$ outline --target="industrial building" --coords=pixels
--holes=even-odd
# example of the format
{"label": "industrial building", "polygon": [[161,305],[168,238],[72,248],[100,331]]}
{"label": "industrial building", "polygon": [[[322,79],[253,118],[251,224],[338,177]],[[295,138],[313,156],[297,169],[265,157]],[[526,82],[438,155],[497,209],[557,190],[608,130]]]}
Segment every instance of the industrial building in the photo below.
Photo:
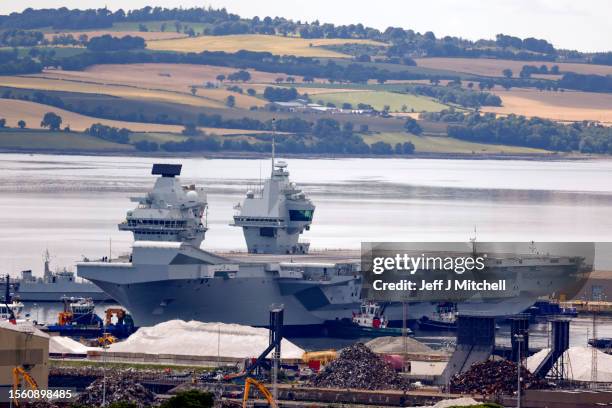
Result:
{"label": "industrial building", "polygon": [[[49,364],[48,360],[49,352],[49,336],[41,331],[35,328],[30,324],[12,324],[7,321],[0,321],[0,395],[6,397],[14,382],[14,369],[27,373],[35,382],[39,389],[48,389]],[[19,375],[19,382],[22,389],[31,387],[23,380],[23,375]]]}

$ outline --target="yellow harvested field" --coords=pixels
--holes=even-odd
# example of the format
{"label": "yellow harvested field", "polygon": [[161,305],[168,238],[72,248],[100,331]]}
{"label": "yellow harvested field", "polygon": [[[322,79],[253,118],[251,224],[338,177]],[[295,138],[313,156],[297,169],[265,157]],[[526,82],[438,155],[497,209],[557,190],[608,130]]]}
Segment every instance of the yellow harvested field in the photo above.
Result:
{"label": "yellow harvested field", "polygon": [[[79,114],[51,106],[28,101],[9,99],[0,99],[0,118],[6,118],[8,127],[16,127],[20,119],[25,121],[28,129],[40,129],[40,123],[45,113],[50,112],[54,112],[63,118],[62,127],[68,125],[72,131],[82,131],[89,127],[94,123],[98,123],[119,128],[126,128],[134,132],[179,133],[183,130],[183,126],[175,125],[133,122],[103,119]],[[206,133],[212,133],[220,136],[265,133],[264,131],[219,128],[199,127],[200,130]]]}
{"label": "yellow harvested field", "polygon": [[338,45],[352,43],[386,46],[386,44],[370,40],[356,39],[310,39],[265,35],[230,35],[226,36],[206,36],[169,40],[147,41],[148,49],[187,52],[218,51],[235,52],[241,50],[246,50],[262,52],[270,52],[276,55],[290,55],[310,57],[347,57],[347,55],[319,47],[325,45]]}
{"label": "yellow harvested field", "polygon": [[[479,75],[501,77],[504,69],[508,68],[512,70],[514,77],[518,75],[524,65],[546,65],[550,68],[553,65],[558,65],[562,72],[574,72],[582,74],[612,75],[612,66],[576,63],[561,63],[546,61],[521,61],[478,58],[474,59],[470,58],[435,58],[419,58],[415,59],[417,66],[422,67],[448,70]],[[554,75],[549,77],[554,80]]]}
{"label": "yellow harvested field", "polygon": [[361,89],[334,88],[327,88],[305,87],[296,87],[297,91],[301,94],[307,93],[309,96],[321,94],[337,93],[350,92],[363,92],[363,90]]}
{"label": "yellow harvested field", "polygon": [[130,122],[102,119],[87,116],[68,111],[51,106],[28,101],[8,99],[0,99],[0,117],[7,119],[7,126],[12,127],[17,127],[18,120],[23,120],[27,123],[27,128],[36,129],[40,129],[40,123],[45,113],[50,112],[54,112],[63,118],[62,127],[69,126],[71,130],[78,131],[84,130],[95,123],[101,123],[105,125],[121,128],[127,128],[133,131],[144,132],[163,132],[178,133],[183,129],[181,126]]}
{"label": "yellow harvested field", "polygon": [[567,91],[563,92],[540,91],[533,89],[511,89],[510,91],[498,90],[494,92],[502,98],[503,107],[482,107],[481,111],[503,114],[508,114],[512,113],[532,117],[536,116],[561,121],[579,121],[586,120],[599,121],[605,124],[612,124],[612,94]]}
{"label": "yellow harvested field", "polygon": [[60,80],[45,76],[45,74],[40,75],[24,76],[17,77],[15,76],[0,76],[0,86],[5,86],[19,88],[73,92],[89,93],[94,94],[102,94],[126,98],[137,99],[145,99],[203,107],[223,107],[221,102],[191,95],[186,93],[154,89],[147,89],[130,86],[126,86],[91,82],[81,82],[70,80]]}
{"label": "yellow harvested field", "polygon": [[[191,85],[203,85],[207,82],[217,83],[216,77],[221,74],[227,76],[239,69],[206,65],[184,64],[145,64],[119,64],[95,65],[82,71],[45,70],[44,76],[54,78],[102,82],[131,85],[142,87],[167,89],[188,92]],[[251,82],[265,83],[272,82],[282,74],[269,73],[246,69],[251,75]]]}
{"label": "yellow harvested field", "polygon": [[45,33],[44,37],[48,40],[52,40],[54,36],[65,35],[71,34],[76,40],[81,35],[87,35],[88,39],[105,35],[110,35],[114,37],[137,36],[142,38],[147,41],[183,38],[187,37],[187,34],[172,32],[157,32],[153,31],[149,32],[131,31],[116,31],[100,30],[98,31],[79,31],[59,32]]}

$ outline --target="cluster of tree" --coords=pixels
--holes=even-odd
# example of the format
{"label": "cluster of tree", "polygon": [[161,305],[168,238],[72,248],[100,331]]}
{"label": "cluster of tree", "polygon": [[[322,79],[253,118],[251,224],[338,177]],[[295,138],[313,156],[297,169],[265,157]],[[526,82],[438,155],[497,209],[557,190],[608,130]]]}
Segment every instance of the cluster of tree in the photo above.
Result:
{"label": "cluster of tree", "polygon": [[404,125],[404,129],[409,133],[416,135],[421,135],[423,131],[423,129],[422,128],[414,118],[408,117]]}
{"label": "cluster of tree", "polygon": [[97,123],[90,126],[86,131],[89,135],[108,141],[122,144],[126,144],[130,143],[129,137],[131,133],[129,129],[123,128],[117,128]]}
{"label": "cluster of tree", "polygon": [[85,34],[80,34],[77,39],[71,34],[61,34],[57,35],[54,35],[49,43],[53,45],[76,46],[86,46],[88,43],[88,36]]}
{"label": "cluster of tree", "polygon": [[[461,38],[448,36],[437,38],[433,32],[429,31],[423,34],[397,27],[389,27],[378,39],[389,42],[391,46],[387,48],[386,55],[390,57],[409,57],[414,55],[436,57],[462,57],[475,58],[484,57],[519,60],[554,60],[556,56],[554,50],[550,53],[538,54],[522,46],[517,49],[509,49],[501,46],[492,40],[484,40],[472,41]],[[527,47],[536,48],[544,40],[526,39]]]}
{"label": "cluster of tree", "polygon": [[459,86],[451,86],[413,85],[406,86],[406,92],[427,96],[437,99],[444,103],[456,104],[461,106],[475,108],[482,106],[501,106],[502,102],[500,97],[488,92],[481,92],[468,89],[464,89]]}
{"label": "cluster of tree", "polygon": [[251,76],[249,72],[245,70],[240,70],[235,72],[231,73],[227,76],[227,80],[236,82],[237,81],[245,82],[250,80]]}
{"label": "cluster of tree", "polygon": [[[384,142],[376,142],[370,146],[364,142],[362,136],[354,131],[354,125],[350,122],[341,123],[333,119],[327,118],[318,119],[314,124],[298,118],[278,119],[274,124],[270,121],[261,124],[265,130],[270,130],[274,127],[277,131],[292,132],[291,134],[276,138],[276,151],[297,154],[303,153],[318,154],[334,154],[365,155],[369,154],[382,155],[405,155],[414,153],[414,146],[411,142],[399,143],[394,146]],[[159,149],[164,151],[173,152],[218,151],[222,150],[237,151],[269,152],[271,148],[271,133],[257,135],[258,142],[252,143],[245,140],[235,140],[227,138],[221,143],[214,135],[203,135],[200,131],[197,137],[190,137],[184,141],[178,142],[167,142],[160,145],[153,142],[143,141],[134,144],[137,149],[143,151],[155,151]]]}
{"label": "cluster of tree", "polygon": [[39,127],[45,128],[49,128],[50,131],[56,131],[60,130],[63,120],[60,116],[53,112],[48,112],[44,115]]}
{"label": "cluster of tree", "polygon": [[[554,65],[549,69],[547,65],[543,64],[538,67],[534,65],[524,65],[521,70],[519,74],[520,78],[530,78],[534,74],[541,74],[548,75],[546,74],[555,75],[560,75],[560,70],[558,65]],[[512,70],[504,70],[504,74],[506,77],[507,72],[510,71],[510,78],[512,75]]]}
{"label": "cluster of tree", "polygon": [[[473,113],[469,114],[453,113],[453,123],[448,126],[448,136],[460,139],[477,142],[522,146],[558,151],[580,151],[586,153],[597,153],[612,154],[612,129],[589,122],[575,123],[567,125],[540,118],[527,118],[523,116],[511,115],[504,117],[497,117],[493,114],[485,114]],[[441,121],[445,114],[441,114]]]}
{"label": "cluster of tree", "polygon": [[42,42],[44,38],[43,33],[38,31],[30,31],[18,29],[10,29],[12,30],[0,31],[0,46],[7,47],[25,47],[34,46]]}
{"label": "cluster of tree", "polygon": [[88,41],[87,46],[88,50],[96,52],[116,51],[135,50],[140,50],[144,49],[146,45],[145,41],[142,37],[126,35],[120,38],[106,34],[106,35],[95,37]]}
{"label": "cluster of tree", "polygon": [[454,122],[458,123],[463,122],[465,116],[463,113],[455,111],[454,109],[448,109],[438,112],[424,112],[419,114],[420,119],[436,122],[452,123]]}
{"label": "cluster of tree", "polygon": [[268,100],[274,102],[285,102],[295,100],[299,95],[297,91],[294,87],[289,88],[277,87],[269,87],[269,86],[264,89],[263,97]]}
{"label": "cluster of tree", "polygon": [[197,118],[197,126],[208,127],[235,129],[258,130],[266,130],[266,124],[256,119],[245,117],[238,119],[223,118],[220,114],[212,114],[200,113]]}
{"label": "cluster of tree", "polygon": [[533,38],[531,37],[523,39],[517,37],[501,34],[497,34],[495,44],[502,48],[513,48],[521,51],[521,49],[545,54],[555,54],[556,51],[553,45],[546,40]]}
{"label": "cluster of tree", "polygon": [[604,75],[586,74],[580,74],[569,72],[564,74],[562,78],[558,82],[558,86],[565,88],[593,92],[603,92],[607,93],[612,92],[612,75],[602,76]]}
{"label": "cluster of tree", "polygon": [[591,57],[590,62],[594,64],[607,65],[612,65],[612,52],[605,52],[601,53],[596,53]]}
{"label": "cluster of tree", "polygon": [[14,13],[0,18],[0,28],[8,28],[31,29],[50,27],[57,29],[107,28],[120,18],[123,11],[119,11],[113,13],[107,9],[70,10],[66,8],[52,9],[36,9],[28,8],[20,13]]}
{"label": "cluster of tree", "polygon": [[40,62],[36,61],[29,56],[20,56],[16,49],[12,49],[10,50],[0,50],[0,75],[30,74],[35,73],[42,72],[43,66]]}

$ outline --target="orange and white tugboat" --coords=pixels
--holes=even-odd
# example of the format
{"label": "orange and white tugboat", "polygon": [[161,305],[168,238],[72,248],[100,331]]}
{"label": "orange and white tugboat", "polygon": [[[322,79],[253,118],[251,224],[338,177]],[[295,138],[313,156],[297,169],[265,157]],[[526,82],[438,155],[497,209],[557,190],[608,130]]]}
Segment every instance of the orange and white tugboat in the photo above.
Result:
{"label": "orange and white tugboat", "polygon": [[[366,300],[361,304],[359,312],[353,312],[352,318],[329,322],[328,327],[329,335],[333,337],[348,338],[395,336],[402,336],[402,328],[396,328],[388,327],[389,321],[384,314],[384,307],[376,302]],[[406,328],[408,336],[414,333],[408,328]]]}

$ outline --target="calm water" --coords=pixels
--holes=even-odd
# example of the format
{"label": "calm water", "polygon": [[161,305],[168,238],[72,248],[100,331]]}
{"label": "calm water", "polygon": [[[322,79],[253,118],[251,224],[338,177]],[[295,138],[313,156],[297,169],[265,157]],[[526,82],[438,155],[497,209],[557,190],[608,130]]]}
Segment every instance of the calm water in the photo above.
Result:
{"label": "calm water", "polygon": [[[355,343],[358,339],[344,339],[324,337],[309,337],[305,338],[292,338],[292,341],[307,350],[317,350],[329,348],[335,348],[339,349]],[[57,321],[58,314],[62,309],[62,305],[58,303],[43,303],[39,304],[27,302],[24,309],[24,313],[29,313],[31,319],[44,323],[52,323]],[[420,331],[416,326],[411,324],[411,328],[415,331],[415,338],[421,342],[437,349],[452,346],[456,341],[456,332],[442,332]],[[572,320],[570,328],[570,338],[571,346],[585,346],[592,335],[592,319],[588,317],[580,317]],[[530,325],[530,346],[536,348],[544,348],[549,347],[549,325],[543,321]],[[598,336],[612,338],[612,317],[598,316]],[[500,328],[496,334],[497,343],[508,346],[510,345],[510,326],[506,323],[500,322]],[[112,302],[96,304],[96,313],[100,316],[104,316],[104,312],[107,308],[117,306]],[[366,342],[372,339],[365,338],[360,340]]]}
{"label": "calm water", "polygon": [[[478,239],[482,241],[612,241],[612,161],[568,161],[548,162],[524,161],[404,159],[290,159],[288,164],[291,176],[317,204],[313,227],[304,235],[314,248],[359,248],[361,241],[467,241],[476,226]],[[128,197],[141,194],[153,185],[154,179],[150,174],[151,164],[157,161],[183,163],[183,182],[204,185],[208,191],[208,233],[203,248],[215,250],[244,249],[244,243],[240,229],[228,225],[232,218],[234,205],[241,200],[247,190],[269,174],[271,164],[266,160],[188,159],[30,155],[22,154],[2,154],[0,161],[0,273],[18,274],[22,269],[32,269],[36,275],[42,272],[42,254],[48,247],[55,267],[70,267],[83,256],[96,257],[108,254],[109,250],[115,255],[128,252],[132,234],[117,231],[117,224],[134,205]]]}

